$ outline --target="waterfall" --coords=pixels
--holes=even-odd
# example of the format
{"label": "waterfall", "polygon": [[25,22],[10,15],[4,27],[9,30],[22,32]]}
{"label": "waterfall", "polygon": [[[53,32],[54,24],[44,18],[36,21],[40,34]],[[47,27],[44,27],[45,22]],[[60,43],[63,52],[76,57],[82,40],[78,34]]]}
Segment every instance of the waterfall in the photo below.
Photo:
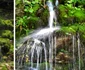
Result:
{"label": "waterfall", "polygon": [[73,70],[75,70],[75,36],[73,34],[73,40],[72,38],[73,42]]}
{"label": "waterfall", "polygon": [[40,41],[36,39],[35,38],[34,43],[31,49],[31,68],[33,68],[33,61],[35,52],[36,50],[37,58],[37,62],[36,69],[39,69],[39,63],[40,51],[42,51],[42,48],[40,44],[42,42]]}
{"label": "waterfall", "polygon": [[[56,55],[56,50],[57,52],[56,48],[56,44],[57,46],[56,41],[56,35],[54,38],[54,44],[55,52],[55,57]],[[55,58],[55,68],[56,66],[56,56]]]}
{"label": "waterfall", "polygon": [[81,70],[81,63],[80,58],[81,60],[80,56],[81,58],[80,53],[80,37],[78,32],[78,52],[79,64],[79,70]]}
{"label": "waterfall", "polygon": [[49,70],[52,70],[53,60],[52,62],[52,57],[53,55],[52,56],[53,51],[52,46],[53,48],[52,43],[52,39],[51,41],[52,37],[53,36],[49,36],[49,62],[50,66]]}
{"label": "waterfall", "polygon": [[[23,52],[22,55],[26,55],[27,53],[28,57],[30,54],[30,65],[27,70],[40,70],[40,65],[45,62],[45,66],[44,70],[53,70],[53,50],[55,47],[55,57],[56,55],[56,36],[54,36],[54,32],[57,30],[60,30],[60,26],[54,26],[54,22],[57,23],[56,13],[55,12],[54,7],[51,1],[47,1],[48,8],[49,10],[49,16],[50,14],[49,18],[49,22],[48,20],[49,27],[48,28],[44,28],[36,31],[30,35],[24,38],[22,42],[22,43],[18,49],[20,51],[16,52],[19,53]],[[23,65],[23,62],[24,58],[23,60],[24,57],[20,56],[22,57],[21,59],[19,55],[19,60],[18,58],[19,62],[18,60],[18,65]],[[56,0],[56,1],[55,5],[58,6],[58,0]],[[48,42],[42,41],[45,40],[48,39]],[[56,56],[55,58],[55,67],[56,65]],[[35,67],[34,58],[36,62],[36,66]],[[46,45],[47,43],[48,45],[47,47]],[[23,53],[26,52],[26,54]],[[44,59],[43,57],[44,55]],[[43,63],[42,61],[43,59]],[[47,48],[48,47],[48,50]],[[45,54],[42,54],[43,53]],[[48,60],[49,58],[49,61]],[[48,64],[49,63],[49,66]]]}
{"label": "waterfall", "polygon": [[[80,48],[81,50],[80,40],[80,36],[78,32],[77,37],[75,36],[77,35],[72,35],[72,36],[71,38],[71,33],[68,41],[65,36],[65,43],[64,41],[64,37],[63,35],[61,36],[60,34],[61,34],[63,33],[60,33],[59,36],[59,38],[56,38],[56,36],[55,32],[59,30],[60,30],[60,26],[55,25],[57,24],[57,17],[56,17],[57,15],[54,9],[54,6],[51,0],[50,0],[46,2],[48,3],[47,4],[49,12],[49,16],[48,23],[49,27],[47,27],[36,30],[31,34],[30,35],[23,38],[21,43],[17,49],[16,52],[17,50],[16,56],[17,54],[16,60],[17,58],[17,70],[21,70],[20,69],[20,65],[22,67],[21,69],[24,70],[62,70],[60,69],[65,70],[81,70],[82,68],[81,59],[81,55]],[[59,3],[58,0],[55,1],[55,5],[57,8]],[[28,61],[25,60],[27,59],[29,59]],[[67,45],[64,44],[67,43]],[[67,65],[68,63],[68,66],[66,66]],[[69,41],[69,43],[67,42]],[[0,49],[1,51],[1,47]],[[26,57],[27,56],[28,56],[27,58]],[[26,59],[23,59],[25,58],[26,58]],[[25,62],[25,66],[24,64]],[[68,49],[65,49],[66,48]],[[65,67],[64,66],[65,64]],[[61,67],[58,67],[59,66]],[[26,66],[26,69],[25,68]]]}
{"label": "waterfall", "polygon": [[[37,65],[36,65],[36,68],[37,70],[41,70],[39,69],[39,61],[41,61],[41,59],[39,59],[41,54],[42,54],[41,51],[42,51],[42,48],[44,50],[45,61],[46,63],[45,64],[46,64],[46,70],[48,70],[48,65],[47,65],[47,51],[46,51],[46,46],[45,46],[45,43],[41,41],[36,39],[34,41],[32,48],[31,48],[31,69],[35,67],[33,66],[33,60],[35,58],[34,56],[35,55],[35,52],[37,54]],[[43,44],[41,45],[41,44]],[[35,51],[36,51],[36,52]],[[34,69],[33,70],[34,70]]]}
{"label": "waterfall", "polygon": [[46,70],[48,70],[47,59],[47,53],[46,48],[44,43],[42,43],[43,45],[45,57],[46,66]]}
{"label": "waterfall", "polygon": [[[50,15],[49,20],[49,25],[50,29],[53,28],[53,24],[54,22],[57,23],[56,13],[55,12],[53,8],[54,8],[54,7],[51,1],[48,1],[47,3],[49,10]],[[53,45],[53,40],[54,42],[53,38],[53,34],[52,34],[50,35],[49,36],[49,60],[50,66],[49,70],[53,70],[53,48],[57,49],[56,48],[56,42],[55,45]],[[58,0],[56,0],[55,4],[56,2],[56,7],[58,4]],[[56,54],[56,49],[55,51],[55,56]],[[55,40],[56,41],[56,37],[54,38]],[[55,61],[56,63],[56,58]]]}
{"label": "waterfall", "polygon": [[31,67],[33,67],[33,58],[35,46],[35,41],[31,49]]}
{"label": "waterfall", "polygon": [[49,27],[52,28],[53,26],[54,13],[55,13],[53,9],[53,5],[51,1],[48,1],[47,5],[48,5],[50,15],[49,20]]}
{"label": "waterfall", "polygon": [[[57,23],[56,12],[55,14],[54,7],[51,1],[48,1],[47,3],[49,10],[50,15],[49,20],[49,27],[52,28],[53,28],[53,24],[54,22]],[[55,4],[56,4],[57,7],[58,5],[58,0],[56,0]]]}

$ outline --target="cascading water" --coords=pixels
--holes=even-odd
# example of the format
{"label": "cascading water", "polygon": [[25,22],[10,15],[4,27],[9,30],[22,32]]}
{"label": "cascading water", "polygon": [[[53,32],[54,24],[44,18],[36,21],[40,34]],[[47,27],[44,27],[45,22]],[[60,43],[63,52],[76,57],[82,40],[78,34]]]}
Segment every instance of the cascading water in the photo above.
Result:
{"label": "cascading water", "polygon": [[[49,37],[49,61],[50,65],[49,70],[53,70],[52,66],[53,68],[53,37],[52,33]],[[53,28],[53,24],[54,20],[53,22],[54,18],[56,21],[55,13],[53,9],[53,5],[52,2],[48,1],[47,5],[48,5],[49,10],[50,14],[49,21],[49,25],[50,29]]]}
{"label": "cascading water", "polygon": [[79,62],[79,70],[81,70],[81,63],[80,58],[81,60],[80,56],[81,58],[80,53],[80,43],[79,32],[78,35],[78,56],[79,60],[78,58]]}
{"label": "cascading water", "polygon": [[55,13],[53,9],[53,5],[52,2],[48,1],[47,5],[48,5],[49,10],[50,14],[49,21],[49,27],[52,28],[53,28],[53,19],[55,19]]}
{"label": "cascading water", "polygon": [[73,69],[75,70],[75,36],[73,34],[73,40],[72,38],[73,42],[72,41],[73,44]]}
{"label": "cascading water", "polygon": [[[18,66],[17,70],[21,70],[19,66],[25,67],[27,64],[27,67],[22,70],[55,70],[54,67],[54,63],[55,61],[55,66],[56,68],[58,61],[56,60],[60,58],[56,58],[57,52],[56,54],[57,50],[57,46],[56,48],[57,42],[56,44],[57,40],[57,39],[55,35],[55,31],[56,31],[60,30],[60,26],[57,26],[53,24],[56,23],[57,25],[57,21],[56,14],[54,8],[54,7],[51,1],[47,1],[47,4],[49,12],[49,19],[48,24],[49,22],[49,26],[48,28],[44,28],[36,31],[28,36],[24,37],[20,45],[17,49],[17,53],[16,51],[17,57],[16,56],[17,61],[16,59],[17,63],[17,67]],[[72,56],[72,62],[69,61],[68,66],[69,64],[69,66],[68,70],[77,70],[75,66],[76,66],[75,52],[77,51],[75,51],[76,45],[75,37],[73,34],[72,39],[72,45],[73,43],[72,48],[72,52],[71,50]],[[77,43],[78,47],[78,58],[79,56],[78,61],[79,61],[78,63],[79,65],[78,70],[81,70],[80,57],[80,39],[78,34],[78,45]],[[58,6],[58,0],[56,0],[55,5]],[[42,67],[44,69],[41,69],[41,64],[42,64],[46,65]],[[64,59],[63,61],[59,61],[62,62],[64,63]],[[65,70],[62,68],[59,69],[62,70],[60,69]],[[63,53],[60,54],[63,55]],[[61,65],[63,65],[62,63]],[[72,66],[73,64],[73,68]],[[30,61],[27,61],[28,60]]]}
{"label": "cascading water", "polygon": [[[42,57],[43,59],[42,54],[42,50],[44,53],[44,57],[45,55],[44,59],[45,65],[45,69],[43,70],[53,70],[53,48],[56,48],[56,37],[53,37],[53,32],[57,30],[60,30],[60,27],[58,26],[55,27],[53,26],[54,22],[57,23],[56,13],[55,12],[53,8],[54,8],[54,7],[51,1],[48,1],[47,3],[49,10],[50,17],[49,18],[49,26],[50,27],[39,30],[32,34],[24,38],[22,43],[24,43],[22,44],[19,46],[17,50],[20,50],[18,51],[17,52],[18,55],[20,55],[20,54],[18,54],[19,53],[21,53],[21,55],[21,56],[20,56],[16,57],[19,58],[18,61],[18,65],[23,65],[24,56],[23,58],[22,56],[27,54],[28,54],[29,57],[29,53],[31,58],[30,59],[30,64],[31,62],[30,66],[31,64],[30,68],[29,66],[27,70],[40,70],[40,65],[42,62]],[[45,40],[45,38],[48,38],[49,42],[48,40],[49,46],[48,44],[49,48],[48,46],[49,49],[47,49],[46,44],[44,41],[41,40]],[[36,59],[36,66],[34,66],[34,59]],[[58,0],[56,0],[56,7],[58,4]],[[50,62],[47,61],[48,57],[46,57],[49,56],[49,61]],[[47,51],[49,51],[49,55],[48,55],[47,54]],[[32,39],[32,41],[28,40],[31,39]],[[55,50],[55,54],[56,56],[56,52]],[[26,45],[22,45],[24,44],[25,44]],[[49,62],[49,65],[48,64]]]}

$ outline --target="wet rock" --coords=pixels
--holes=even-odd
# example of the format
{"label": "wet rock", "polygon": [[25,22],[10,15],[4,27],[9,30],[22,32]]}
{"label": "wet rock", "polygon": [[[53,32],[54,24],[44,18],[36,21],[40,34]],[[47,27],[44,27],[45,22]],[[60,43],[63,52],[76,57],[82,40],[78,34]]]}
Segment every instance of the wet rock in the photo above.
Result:
{"label": "wet rock", "polygon": [[72,58],[68,55],[64,53],[60,52],[57,56],[56,59],[58,62],[59,63],[68,63],[71,59]]}

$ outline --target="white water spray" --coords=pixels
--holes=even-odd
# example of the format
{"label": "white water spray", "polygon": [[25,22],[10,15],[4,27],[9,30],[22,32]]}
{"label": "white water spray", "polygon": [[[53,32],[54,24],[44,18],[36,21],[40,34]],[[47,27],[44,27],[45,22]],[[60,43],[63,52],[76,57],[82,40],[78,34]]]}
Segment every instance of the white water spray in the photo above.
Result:
{"label": "white water spray", "polygon": [[[49,27],[52,28],[53,28],[53,24],[54,22],[57,23],[56,12],[55,14],[54,7],[51,1],[48,1],[47,3],[49,10],[50,15],[49,20]],[[56,6],[58,6],[58,0],[56,0]]]}
{"label": "white water spray", "polygon": [[[56,48],[56,43],[55,41],[54,43],[54,41],[53,32],[57,30],[60,30],[60,27],[58,26],[55,27],[53,26],[54,22],[57,23],[56,13],[55,12],[53,8],[54,8],[54,7],[51,1],[48,1],[47,5],[48,5],[50,15],[49,19],[48,23],[49,21],[49,27],[48,28],[44,28],[40,30],[38,30],[38,31],[34,33],[29,36],[28,36],[23,39],[23,43],[26,43],[24,42],[28,41],[28,39],[32,38],[34,42],[33,43],[31,46],[30,41],[25,47],[21,48],[21,47],[18,49],[25,50],[24,48],[27,47],[26,51],[27,50],[29,49],[31,50],[30,54],[31,53],[30,57],[31,56],[30,60],[31,62],[31,67],[28,68],[28,70],[40,70],[40,66],[39,68],[40,63],[43,64],[41,62],[43,57],[41,57],[42,55],[41,51],[42,53],[42,49],[44,53],[45,58],[44,56],[45,61],[44,59],[45,64],[45,68],[46,66],[45,70],[53,70],[53,48],[57,49]],[[46,44],[48,44],[42,41],[40,41],[46,38],[48,38],[49,42],[48,40],[49,46],[49,63],[47,60],[48,56],[47,58],[47,51]],[[34,60],[35,58],[36,59],[36,68],[34,65]],[[58,4],[58,0],[56,0],[56,7]],[[47,64],[48,62],[50,67],[48,69],[48,64]],[[56,54],[56,49],[55,51],[55,56]],[[36,58],[35,57],[35,53],[36,54]],[[56,42],[56,40],[55,38],[55,40]],[[56,38],[56,35],[55,37]]]}
{"label": "white water spray", "polygon": [[[49,25],[50,29],[54,28],[53,25],[54,22],[57,23],[56,13],[55,12],[53,8],[54,8],[54,7],[51,1],[48,1],[47,5],[48,5],[50,15],[49,20]],[[53,34],[52,34],[50,35],[49,36],[49,62],[50,66],[49,70],[53,70],[53,48],[57,49],[55,48],[56,46],[56,42],[54,46],[53,44],[53,40],[54,42],[53,38]],[[56,7],[58,4],[58,0],[56,0]],[[55,49],[55,53],[56,55],[56,51]],[[56,60],[55,59],[55,61],[56,61]]]}
{"label": "white water spray", "polygon": [[73,70],[75,70],[75,36],[73,34],[73,40],[72,38],[73,42],[72,40],[73,44]]}
{"label": "white water spray", "polygon": [[80,40],[79,36],[80,37],[78,32],[78,52],[79,64],[79,70],[81,70],[81,63],[80,58],[81,60],[80,51]]}

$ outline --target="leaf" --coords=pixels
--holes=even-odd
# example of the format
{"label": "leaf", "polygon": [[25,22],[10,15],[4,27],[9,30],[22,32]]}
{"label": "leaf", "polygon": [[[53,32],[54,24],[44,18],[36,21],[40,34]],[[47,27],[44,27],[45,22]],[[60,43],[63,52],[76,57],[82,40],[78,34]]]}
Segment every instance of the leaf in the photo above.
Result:
{"label": "leaf", "polygon": [[32,4],[35,4],[37,2],[33,1],[32,0]]}
{"label": "leaf", "polygon": [[11,20],[8,20],[0,19],[0,25],[5,25],[13,27],[13,24]]}
{"label": "leaf", "polygon": [[4,66],[3,65],[2,70],[8,70],[6,66]]}
{"label": "leaf", "polygon": [[1,38],[0,36],[0,44],[10,44],[10,40],[7,38]]}
{"label": "leaf", "polygon": [[27,4],[30,5],[32,3],[30,1],[26,0],[24,0],[24,2],[27,6]]}
{"label": "leaf", "polygon": [[40,2],[38,1],[40,0],[35,0],[36,3]]}
{"label": "leaf", "polygon": [[74,16],[81,20],[84,20],[85,18],[85,12],[82,10],[76,10],[74,14]]}
{"label": "leaf", "polygon": [[29,11],[31,13],[33,13],[34,9],[33,11],[33,8],[30,8]]}
{"label": "leaf", "polygon": [[37,11],[39,8],[39,4],[36,4],[36,6],[33,6],[33,11],[36,12],[37,12]]}
{"label": "leaf", "polygon": [[2,33],[2,37],[11,38],[13,37],[13,35],[11,31],[9,30],[4,30]]}

